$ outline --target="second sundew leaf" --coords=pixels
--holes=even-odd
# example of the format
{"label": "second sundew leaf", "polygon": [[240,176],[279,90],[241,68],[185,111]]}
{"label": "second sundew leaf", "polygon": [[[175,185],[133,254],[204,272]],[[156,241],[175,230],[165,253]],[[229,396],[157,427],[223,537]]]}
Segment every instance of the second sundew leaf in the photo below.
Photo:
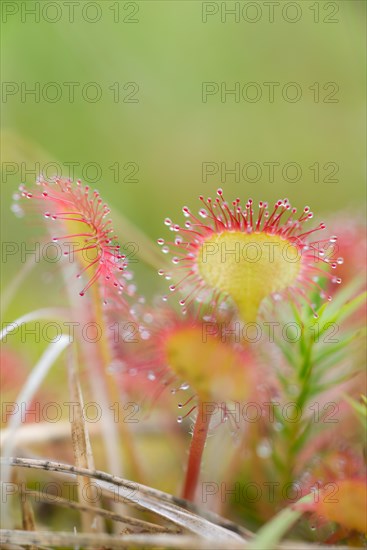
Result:
{"label": "second sundew leaf", "polygon": [[89,281],[79,293],[82,297],[88,289],[95,283],[99,283],[103,286],[111,286],[121,293],[126,287],[122,274],[127,266],[124,255],[120,251],[120,247],[117,243],[116,236],[109,218],[110,209],[102,200],[97,190],[92,192],[88,186],[84,186],[79,180],[74,183],[70,180],[56,177],[49,181],[40,178],[35,189],[29,190],[24,185],[20,187],[23,197],[30,199],[38,203],[43,212],[44,218],[57,225],[53,238],[53,242],[60,242],[65,244],[64,255],[70,257],[72,262],[76,259],[81,269],[77,277],[85,274]]}

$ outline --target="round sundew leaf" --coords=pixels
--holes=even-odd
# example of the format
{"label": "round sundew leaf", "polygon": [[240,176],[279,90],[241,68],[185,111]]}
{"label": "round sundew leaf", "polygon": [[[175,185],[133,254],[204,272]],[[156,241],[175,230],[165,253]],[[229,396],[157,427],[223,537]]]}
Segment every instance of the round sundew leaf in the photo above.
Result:
{"label": "round sundew leaf", "polygon": [[[171,247],[175,247],[172,261],[176,266],[174,271],[180,278],[172,291],[188,292],[179,304],[187,310],[195,301],[207,304],[209,310],[213,310],[230,297],[245,322],[254,322],[263,298],[273,295],[274,299],[285,296],[298,304],[300,299],[308,304],[315,317],[319,299],[332,300],[332,296],[326,293],[320,277],[328,279],[333,283],[340,283],[342,279],[323,267],[325,265],[334,269],[342,262],[342,258],[335,258],[327,252],[329,244],[334,244],[337,239],[335,235],[326,239],[314,239],[314,234],[327,228],[323,222],[308,230],[303,226],[314,216],[307,205],[299,215],[287,198],[277,201],[271,210],[266,202],[260,201],[256,210],[253,200],[249,198],[245,204],[241,204],[241,199],[237,198],[230,203],[224,200],[222,189],[218,189],[216,199],[199,197],[204,206],[199,212],[200,219],[187,208],[183,208],[184,217],[188,218],[183,227],[172,222],[167,218],[165,222],[173,232],[183,233],[162,248],[162,252],[170,253]],[[172,278],[172,273],[168,273],[166,278]]]}

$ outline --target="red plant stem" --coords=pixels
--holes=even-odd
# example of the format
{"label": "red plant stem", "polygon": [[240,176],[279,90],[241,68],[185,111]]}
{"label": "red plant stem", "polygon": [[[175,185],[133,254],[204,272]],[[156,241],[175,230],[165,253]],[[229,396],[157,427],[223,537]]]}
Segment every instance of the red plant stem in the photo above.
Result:
{"label": "red plant stem", "polygon": [[192,439],[189,452],[189,456],[185,480],[182,497],[187,500],[194,501],[200,473],[202,457],[208,432],[212,411],[206,410],[205,403],[200,401],[198,405],[198,412],[196,420]]}

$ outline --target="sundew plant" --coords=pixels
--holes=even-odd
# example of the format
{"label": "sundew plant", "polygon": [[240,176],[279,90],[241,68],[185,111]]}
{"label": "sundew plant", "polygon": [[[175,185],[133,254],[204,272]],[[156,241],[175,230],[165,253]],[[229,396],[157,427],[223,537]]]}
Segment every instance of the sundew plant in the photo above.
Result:
{"label": "sundew plant", "polygon": [[[171,220],[169,199],[162,235],[155,244],[142,234],[138,221],[129,226],[129,237],[114,231],[114,205],[107,206],[99,193],[82,182],[59,177],[47,180],[41,177],[33,186],[22,185],[14,197],[13,209],[26,238],[57,258],[52,264],[53,294],[47,293],[37,310],[23,311],[20,317],[2,325],[5,391],[2,419],[3,544],[29,547],[164,548],[243,548],[254,549],[364,546],[366,529],[365,443],[366,411],[364,355],[365,319],[365,282],[361,276],[366,248],[364,223],[344,211],[323,220],[308,206],[291,204],[287,197],[274,203],[256,202],[244,194],[232,197],[220,188],[214,196],[187,197],[179,224]],[[40,332],[44,348],[34,364],[28,365],[16,350],[26,330]],[[40,277],[47,261],[37,263],[27,262],[4,296],[9,301],[20,285],[27,286],[31,269]],[[135,274],[137,260],[150,267],[142,285]],[[49,378],[56,373],[57,384],[50,385]],[[29,358],[36,354],[29,343]],[[116,208],[117,226],[122,223]]]}

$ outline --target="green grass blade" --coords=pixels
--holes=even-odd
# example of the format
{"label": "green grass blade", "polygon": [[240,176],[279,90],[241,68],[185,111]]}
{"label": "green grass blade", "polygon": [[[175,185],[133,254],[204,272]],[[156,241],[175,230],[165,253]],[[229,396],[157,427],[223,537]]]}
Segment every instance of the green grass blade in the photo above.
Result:
{"label": "green grass blade", "polygon": [[[280,512],[262,528],[258,532],[255,537],[246,547],[247,550],[273,550],[291,527],[296,523],[303,513],[301,510],[294,510],[293,505],[284,509]],[[312,494],[308,494],[297,502],[300,503],[306,503],[311,501],[314,495]]]}

